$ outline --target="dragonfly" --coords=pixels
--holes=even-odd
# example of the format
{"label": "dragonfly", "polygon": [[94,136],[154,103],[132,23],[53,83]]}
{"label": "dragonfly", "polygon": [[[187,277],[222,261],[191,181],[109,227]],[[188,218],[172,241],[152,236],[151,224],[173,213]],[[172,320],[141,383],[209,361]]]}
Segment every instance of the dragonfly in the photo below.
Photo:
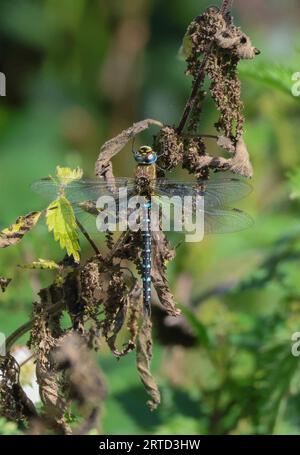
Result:
{"label": "dragonfly", "polygon": [[[183,181],[157,177],[157,162],[158,157],[154,149],[148,146],[143,146],[133,152],[136,165],[134,178],[123,177],[111,179],[100,178],[91,180],[78,180],[69,182],[59,183],[50,177],[39,180],[32,185],[32,189],[52,201],[60,195],[65,195],[73,207],[75,213],[88,212],[96,215],[100,213],[97,202],[102,197],[108,196],[118,200],[118,208],[122,203],[120,199],[120,189],[126,189],[126,198],[134,195],[143,196],[142,213],[140,217],[141,243],[141,262],[143,289],[143,305],[145,314],[151,315],[152,234],[151,218],[153,206],[153,200],[168,198],[179,201],[186,197],[201,197],[203,202],[202,209],[204,234],[219,234],[237,232],[251,227],[253,220],[247,213],[235,208],[230,208],[232,204],[246,197],[252,190],[251,184],[232,174],[217,175],[207,180],[198,180],[193,182]],[[190,210],[192,215],[195,208],[195,203]]]}

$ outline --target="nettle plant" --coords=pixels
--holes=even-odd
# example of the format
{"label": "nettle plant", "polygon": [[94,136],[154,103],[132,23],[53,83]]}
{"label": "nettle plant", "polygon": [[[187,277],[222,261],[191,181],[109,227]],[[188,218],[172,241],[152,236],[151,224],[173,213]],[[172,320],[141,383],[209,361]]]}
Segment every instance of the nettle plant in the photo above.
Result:
{"label": "nettle plant", "polygon": [[[101,251],[89,233],[79,221],[66,194],[62,190],[43,212],[34,212],[19,217],[15,223],[0,233],[0,248],[13,247],[43,219],[66,254],[61,262],[39,259],[24,267],[31,269],[55,270],[56,278],[48,288],[39,290],[39,300],[33,303],[32,318],[6,339],[7,353],[0,358],[0,414],[9,420],[25,424],[29,432],[37,433],[50,432],[66,434],[84,434],[97,425],[105,395],[105,385],[101,374],[93,361],[90,351],[100,349],[100,340],[104,339],[114,355],[119,358],[136,349],[137,371],[150,397],[148,404],[153,411],[160,404],[160,393],[150,370],[152,353],[151,316],[144,313],[142,305],[141,266],[141,233],[127,231],[117,236],[110,233],[106,234],[106,253]],[[221,8],[211,7],[192,21],[187,30],[181,50],[187,64],[187,75],[192,78],[192,91],[178,127],[161,124],[158,120],[149,119],[137,123],[103,145],[95,168],[96,176],[111,181],[114,177],[111,159],[120,152],[130,140],[153,125],[159,129],[154,139],[153,148],[158,156],[157,168],[160,176],[165,176],[171,169],[184,168],[197,179],[209,179],[211,172],[230,171],[248,178],[252,177],[252,168],[243,136],[244,117],[240,83],[237,72],[237,66],[241,59],[253,59],[259,52],[252,44],[250,38],[235,25],[228,9],[230,2],[224,1]],[[175,252],[162,231],[153,232],[153,258],[151,279],[159,301],[167,314],[177,316],[181,311],[176,307],[167,277],[166,263],[175,258]],[[28,344],[34,356],[42,406],[38,411],[20,386],[20,367],[11,353],[14,343],[26,332],[31,332]],[[204,98],[210,95],[219,113],[215,137],[198,133]],[[57,167],[55,179],[59,187],[82,179],[82,170]],[[92,246],[93,254],[84,264],[80,259],[80,235],[85,236]],[[223,152],[223,156],[208,155],[205,137],[215,141]],[[71,404],[83,418],[83,423],[77,427],[70,419]],[[120,348],[116,343],[121,329],[129,333],[127,343]],[[68,329],[62,327],[61,318],[65,311],[69,314],[72,324]],[[1,287],[4,292],[11,280],[1,277]],[[209,91],[204,90],[205,80],[209,80]]]}

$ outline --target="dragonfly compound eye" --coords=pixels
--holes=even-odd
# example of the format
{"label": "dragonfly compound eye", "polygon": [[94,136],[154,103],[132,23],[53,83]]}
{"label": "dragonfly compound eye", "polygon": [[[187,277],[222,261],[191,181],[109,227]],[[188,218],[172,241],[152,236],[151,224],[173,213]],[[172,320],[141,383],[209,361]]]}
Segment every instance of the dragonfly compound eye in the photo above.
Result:
{"label": "dragonfly compound eye", "polygon": [[157,155],[156,154],[151,147],[147,146],[143,146],[137,151],[139,152],[135,152],[135,158],[138,163],[147,165],[155,163],[157,159]]}

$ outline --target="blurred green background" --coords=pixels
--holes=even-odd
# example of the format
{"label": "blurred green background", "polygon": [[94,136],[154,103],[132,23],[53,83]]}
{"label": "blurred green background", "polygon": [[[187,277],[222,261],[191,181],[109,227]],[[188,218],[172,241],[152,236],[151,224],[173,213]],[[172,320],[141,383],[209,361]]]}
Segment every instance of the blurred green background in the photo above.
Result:
{"label": "blurred green background", "polygon": [[[240,68],[246,112],[246,140],[254,166],[253,193],[241,206],[255,218],[255,227],[246,232],[209,238],[199,244],[185,244],[178,251],[177,258],[169,267],[170,280],[177,302],[186,306],[186,320],[175,321],[160,314],[156,314],[154,323],[155,339],[153,371],[162,392],[162,404],[158,411],[150,414],[146,406],[147,397],[137,375],[133,353],[119,362],[104,348],[100,361],[106,378],[109,394],[104,406],[103,433],[115,434],[300,434],[300,359],[291,355],[292,334],[300,330],[300,225],[299,221],[300,175],[300,97],[291,96],[292,74],[300,70],[300,6],[298,1],[260,0],[236,0],[234,8],[235,20],[263,52],[255,61],[243,61]],[[1,0],[0,29],[1,50],[0,69],[7,77],[7,96],[0,99],[0,228],[10,224],[20,215],[44,207],[42,200],[30,191],[30,182],[54,172],[56,165],[81,166],[87,177],[92,177],[94,164],[102,143],[136,121],[151,117],[168,124],[177,124],[190,90],[190,81],[184,74],[185,64],[176,56],[187,25],[211,3],[198,0],[63,0]],[[15,266],[40,257],[60,260],[62,253],[45,228],[38,228],[18,245],[0,252],[0,276],[12,277],[13,281],[5,294],[0,294],[0,330],[8,334],[28,319],[39,288],[53,281],[52,272],[27,272]],[[117,175],[130,175],[134,165],[128,148],[114,162]],[[208,103],[201,127],[202,133],[211,133],[216,114],[212,103]],[[12,427],[0,420],[0,433],[10,432]],[[151,143],[155,129],[139,139]],[[88,246],[84,244],[84,257],[90,253]]]}

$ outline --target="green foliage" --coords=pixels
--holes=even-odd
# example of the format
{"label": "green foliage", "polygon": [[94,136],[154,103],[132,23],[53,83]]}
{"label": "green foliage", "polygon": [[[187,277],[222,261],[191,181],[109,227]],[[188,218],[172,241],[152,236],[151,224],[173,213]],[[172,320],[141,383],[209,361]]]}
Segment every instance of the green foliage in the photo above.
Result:
{"label": "green foliage", "polygon": [[50,204],[47,209],[46,214],[46,221],[49,231],[53,231],[55,240],[59,242],[61,248],[66,250],[68,255],[73,257],[76,262],[80,261],[79,251],[80,252],[78,229],[73,209],[69,201],[65,197],[61,197]]}
{"label": "green foliage", "polygon": [[249,79],[257,84],[261,84],[270,89],[274,89],[282,92],[293,97],[297,101],[299,101],[298,97],[294,97],[292,94],[292,86],[293,84],[292,77],[296,70],[285,66],[281,64],[276,64],[270,61],[270,62],[259,60],[252,65],[244,63],[240,66],[239,72],[241,76]]}
{"label": "green foliage", "polygon": [[207,330],[204,324],[197,318],[193,312],[186,307],[185,307],[181,305],[179,307],[193,330],[200,344],[206,348],[207,348],[211,347],[211,343],[209,335]]}
{"label": "green foliage", "polygon": [[58,241],[62,249],[66,249],[68,255],[73,257],[76,262],[80,262],[80,249],[79,242],[78,227],[73,209],[65,194],[65,188],[73,182],[82,178],[83,172],[79,167],[75,169],[57,166],[56,171],[56,177],[54,178],[50,176],[50,180],[57,183],[59,198],[51,203],[47,208],[46,213],[46,223],[50,232],[53,231],[55,241]]}
{"label": "green foliage", "polygon": [[17,426],[15,423],[7,421],[6,419],[2,418],[0,418],[0,435],[20,435],[23,433],[19,430],[18,430]]}
{"label": "green foliage", "polygon": [[[255,63],[243,62],[240,72],[243,79],[243,95],[247,109],[246,140],[254,166],[253,193],[242,205],[255,219],[256,226],[247,232],[207,239],[200,244],[186,244],[177,250],[176,261],[170,265],[169,276],[178,301],[185,297],[190,307],[182,310],[198,341],[191,349],[180,345],[180,338],[170,346],[159,345],[159,335],[155,341],[153,374],[158,378],[162,394],[162,405],[152,414],[146,406],[147,397],[136,375],[134,354],[117,361],[106,352],[99,360],[108,384],[108,397],[104,406],[103,432],[107,434],[265,434],[300,434],[300,360],[291,356],[291,335],[300,329],[300,288],[299,281],[300,253],[299,208],[300,182],[299,159],[300,153],[299,98],[291,96],[292,74],[299,69],[299,54],[296,59],[289,41],[284,50],[284,58],[271,55],[266,48],[270,38],[282,41],[281,28],[269,27],[267,17],[262,17],[259,34],[245,13],[243,26],[263,51]],[[1,4],[0,35],[8,45],[2,48],[11,88],[6,99],[1,99],[0,116],[0,180],[2,195],[0,206],[2,229],[19,215],[40,208],[41,200],[29,191],[30,183],[45,175],[60,162],[66,167],[83,167],[91,177],[99,146],[115,132],[119,132],[137,118],[155,117],[169,124],[178,122],[190,87],[181,61],[175,59],[184,29],[192,17],[200,13],[198,0],[174,0],[170,9],[166,2],[149,1],[150,7],[139,10],[136,2],[98,2],[96,6],[84,0],[72,3],[48,0],[15,2],[6,0]],[[40,224],[14,247],[0,250],[0,275],[14,279],[4,293],[0,292],[0,331],[8,335],[29,318],[37,289],[50,284],[49,274],[34,270],[24,273],[15,264],[32,264],[38,257],[49,258],[57,263],[62,259],[62,251]],[[49,224],[63,248],[78,259],[79,249],[74,217],[68,201],[53,202]],[[117,175],[131,175],[133,164],[124,151],[114,164]],[[207,116],[202,118],[201,132],[207,132],[216,119],[208,104]],[[0,419],[0,434],[18,433],[16,426]],[[133,24],[138,24],[138,40],[124,41],[124,36],[131,37]],[[22,70],[15,72],[16,58],[22,63]],[[87,245],[81,244],[82,256],[87,256]],[[147,41],[147,29],[152,29],[151,40]],[[164,336],[170,328],[167,323],[162,329]],[[151,136],[143,136],[140,141],[151,141]],[[287,8],[283,3],[278,15]],[[112,62],[121,61],[117,69]],[[18,343],[26,343],[24,336]]]}

